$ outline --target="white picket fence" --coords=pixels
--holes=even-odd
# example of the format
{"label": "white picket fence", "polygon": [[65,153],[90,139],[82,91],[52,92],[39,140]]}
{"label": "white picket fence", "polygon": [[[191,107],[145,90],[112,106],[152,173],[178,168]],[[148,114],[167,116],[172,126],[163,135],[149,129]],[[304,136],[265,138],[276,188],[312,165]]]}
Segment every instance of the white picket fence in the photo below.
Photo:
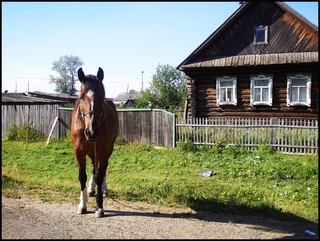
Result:
{"label": "white picket fence", "polygon": [[190,118],[185,122],[181,121],[176,123],[176,142],[186,142],[190,141],[197,145],[214,145],[220,143],[227,145],[233,145],[246,147],[251,150],[256,148],[260,145],[264,145],[269,146],[276,150],[286,153],[303,154],[318,154],[318,119],[312,119],[272,118],[248,118],[216,117],[211,118]]}

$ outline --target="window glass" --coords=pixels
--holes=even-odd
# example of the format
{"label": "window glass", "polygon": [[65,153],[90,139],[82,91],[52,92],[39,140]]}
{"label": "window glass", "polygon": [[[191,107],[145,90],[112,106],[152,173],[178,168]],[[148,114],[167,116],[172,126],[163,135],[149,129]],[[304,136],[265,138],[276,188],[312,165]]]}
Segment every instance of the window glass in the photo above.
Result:
{"label": "window glass", "polygon": [[230,88],[227,88],[227,97],[226,101],[228,102],[232,101],[232,90],[234,89]]}
{"label": "window glass", "polygon": [[259,80],[255,80],[255,86],[268,86],[269,80],[267,79],[263,79]]}
{"label": "window glass", "polygon": [[267,102],[268,101],[269,93],[268,88],[262,88],[262,100],[260,101]]}
{"label": "window glass", "polygon": [[261,92],[260,89],[256,88],[254,90],[254,101],[256,101],[260,100],[261,96]]}
{"label": "window glass", "polygon": [[294,88],[293,86],[291,93],[292,93],[292,101],[294,102],[298,102],[298,90],[299,92],[298,88]]}
{"label": "window glass", "polygon": [[230,81],[221,81],[220,83],[220,87],[232,87],[233,85],[233,81],[232,80]]}
{"label": "window glass", "polygon": [[306,86],[306,79],[293,79],[292,82],[292,86]]}
{"label": "window glass", "polygon": [[299,97],[299,102],[306,102],[307,100],[307,91],[306,87],[300,87],[299,90],[300,90],[299,93],[300,94]]}
{"label": "window glass", "polygon": [[225,102],[226,100],[225,96],[226,98],[226,89],[225,88],[221,88],[220,91],[220,100],[221,102]]}
{"label": "window glass", "polygon": [[256,32],[256,42],[265,42],[265,31],[264,27],[262,30],[262,28],[258,28]]}

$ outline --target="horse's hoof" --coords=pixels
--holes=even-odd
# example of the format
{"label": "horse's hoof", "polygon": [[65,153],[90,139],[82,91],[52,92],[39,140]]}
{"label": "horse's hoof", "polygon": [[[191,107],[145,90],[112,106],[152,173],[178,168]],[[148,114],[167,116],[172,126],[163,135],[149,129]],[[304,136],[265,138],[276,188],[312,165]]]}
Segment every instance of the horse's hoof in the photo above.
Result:
{"label": "horse's hoof", "polygon": [[95,217],[97,218],[104,217],[104,209],[103,208],[99,208],[99,210],[96,210],[95,213]]}
{"label": "horse's hoof", "polygon": [[103,197],[107,197],[108,196],[108,192],[106,191],[103,192]]}
{"label": "horse's hoof", "polygon": [[95,191],[92,191],[88,193],[89,197],[94,197],[95,193]]}
{"label": "horse's hoof", "polygon": [[86,214],[87,213],[87,209],[85,208],[78,208],[77,214]]}

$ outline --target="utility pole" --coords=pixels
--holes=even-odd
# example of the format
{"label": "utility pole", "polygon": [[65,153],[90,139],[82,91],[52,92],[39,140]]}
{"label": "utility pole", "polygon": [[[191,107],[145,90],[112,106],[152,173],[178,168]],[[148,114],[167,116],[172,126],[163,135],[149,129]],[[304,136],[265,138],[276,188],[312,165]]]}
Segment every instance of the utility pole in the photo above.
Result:
{"label": "utility pole", "polygon": [[141,71],[142,75],[142,86],[141,90],[143,91],[143,75],[144,71]]}

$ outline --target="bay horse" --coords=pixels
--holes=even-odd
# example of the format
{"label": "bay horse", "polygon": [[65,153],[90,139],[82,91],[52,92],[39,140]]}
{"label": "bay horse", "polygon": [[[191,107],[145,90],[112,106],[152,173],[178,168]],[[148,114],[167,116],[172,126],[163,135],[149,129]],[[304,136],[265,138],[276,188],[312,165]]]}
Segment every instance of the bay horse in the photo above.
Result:
{"label": "bay horse", "polygon": [[[108,161],[113,151],[115,140],[118,134],[118,120],[116,108],[113,102],[105,100],[105,92],[103,83],[104,73],[100,66],[96,76],[92,75],[85,75],[81,67],[78,71],[78,78],[81,83],[81,87],[79,95],[74,105],[72,114],[71,129],[71,136],[75,157],[77,161],[79,173],[78,177],[81,189],[80,197],[80,201],[77,212],[79,214],[83,214],[87,212],[87,204],[88,196],[94,196],[95,192],[95,185],[97,185],[96,204],[95,216],[100,217],[104,216],[103,202],[103,198],[107,193],[107,187],[105,181],[106,172],[108,165]],[[88,192],[86,186],[87,179],[86,168],[86,156],[90,156],[92,167],[92,175],[88,184]]]}

